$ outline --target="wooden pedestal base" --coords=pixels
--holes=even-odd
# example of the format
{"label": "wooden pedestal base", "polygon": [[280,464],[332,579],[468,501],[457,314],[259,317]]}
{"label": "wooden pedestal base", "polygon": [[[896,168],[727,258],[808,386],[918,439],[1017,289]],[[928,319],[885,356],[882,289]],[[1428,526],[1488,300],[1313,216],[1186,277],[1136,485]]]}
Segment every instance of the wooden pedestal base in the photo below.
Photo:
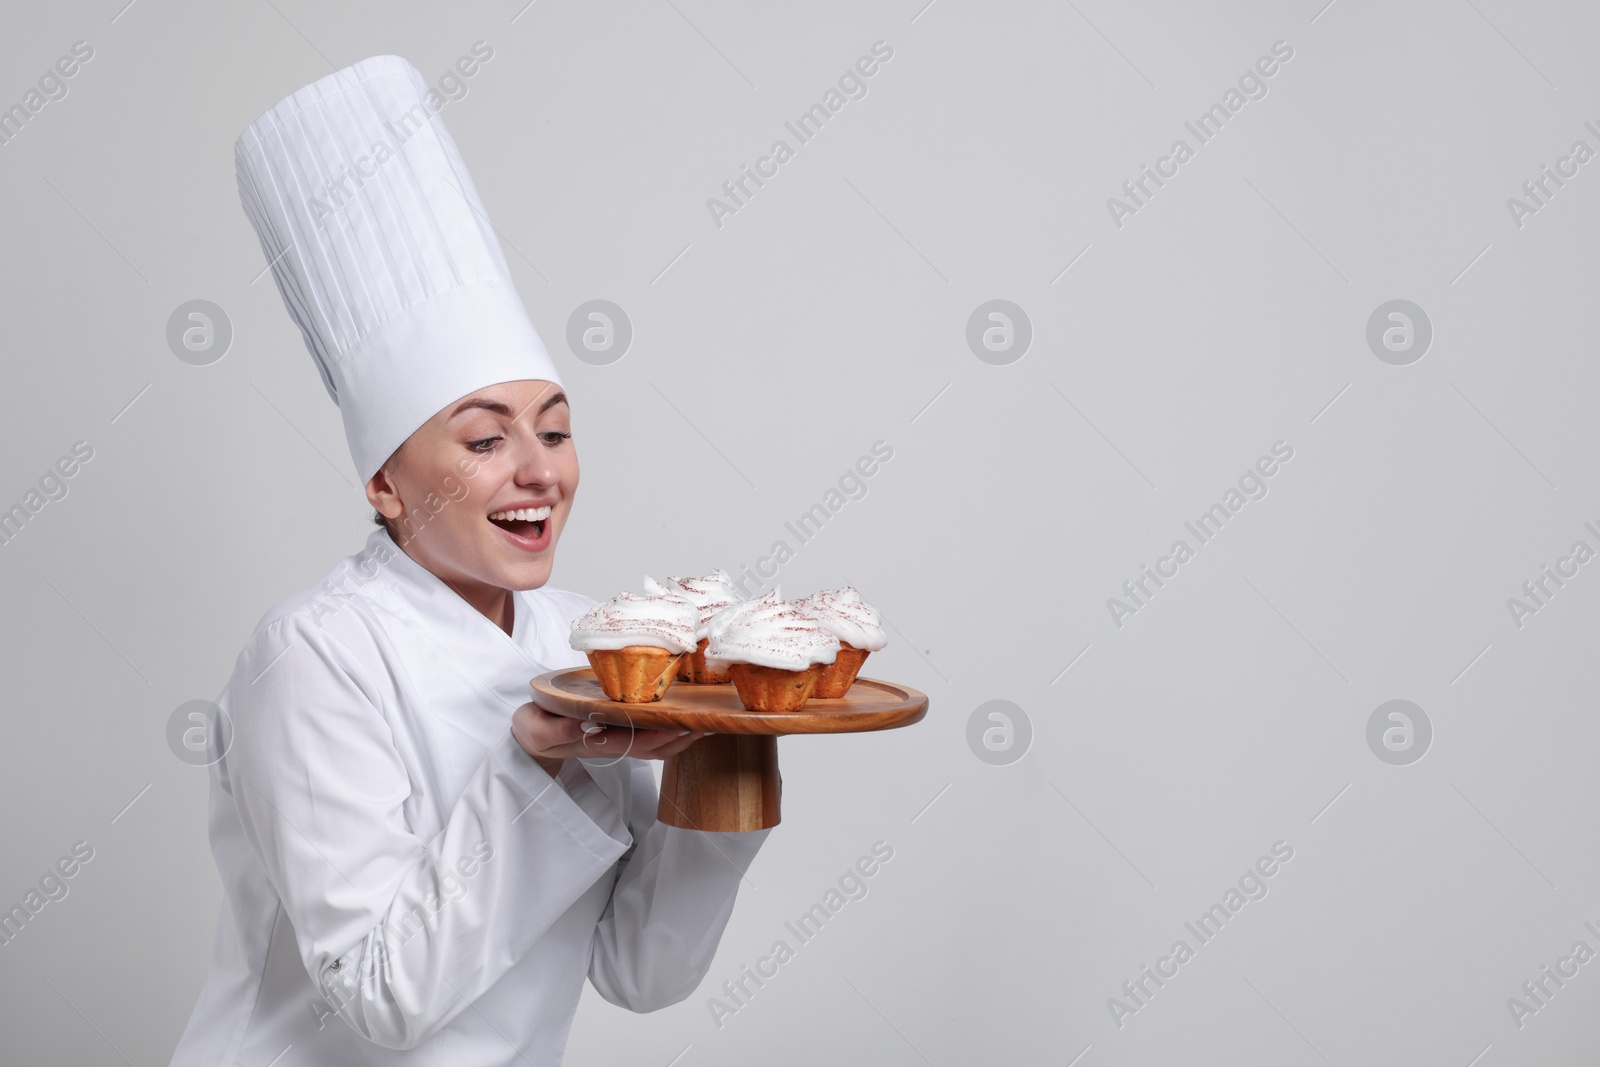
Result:
{"label": "wooden pedestal base", "polygon": [[773,827],[780,822],[781,778],[778,767],[777,735],[714,734],[700,739],[681,753],[664,761],[657,817],[660,822],[673,826],[717,832],[747,831]]}

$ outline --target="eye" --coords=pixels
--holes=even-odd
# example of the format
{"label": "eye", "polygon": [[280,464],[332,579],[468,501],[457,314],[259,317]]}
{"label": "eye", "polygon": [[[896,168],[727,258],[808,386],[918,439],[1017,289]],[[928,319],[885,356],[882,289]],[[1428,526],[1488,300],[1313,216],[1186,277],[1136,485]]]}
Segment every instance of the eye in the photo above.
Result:
{"label": "eye", "polygon": [[555,447],[564,441],[571,439],[572,435],[570,432],[548,431],[539,435],[547,446]]}
{"label": "eye", "polygon": [[475,452],[482,453],[486,453],[492,451],[494,444],[502,439],[499,435],[470,442],[468,444],[469,449]]}

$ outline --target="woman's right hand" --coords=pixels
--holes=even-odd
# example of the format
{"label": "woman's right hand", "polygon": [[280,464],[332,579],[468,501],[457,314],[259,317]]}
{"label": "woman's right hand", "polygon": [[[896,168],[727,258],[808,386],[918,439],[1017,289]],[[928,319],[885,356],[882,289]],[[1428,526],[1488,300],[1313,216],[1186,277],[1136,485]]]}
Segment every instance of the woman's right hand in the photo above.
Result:
{"label": "woman's right hand", "polygon": [[636,728],[596,723],[555,714],[530,701],[519,707],[513,715],[511,731],[518,744],[554,778],[559,772],[564,758],[612,758],[663,759],[681,752],[710,732]]}

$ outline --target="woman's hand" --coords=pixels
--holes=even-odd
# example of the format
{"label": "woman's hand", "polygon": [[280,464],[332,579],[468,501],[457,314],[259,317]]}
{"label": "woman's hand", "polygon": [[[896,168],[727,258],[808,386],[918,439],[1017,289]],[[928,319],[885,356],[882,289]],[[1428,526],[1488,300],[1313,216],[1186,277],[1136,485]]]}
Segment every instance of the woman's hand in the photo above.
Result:
{"label": "woman's hand", "polygon": [[559,772],[564,758],[620,758],[626,756],[641,759],[663,759],[681,752],[710,732],[636,728],[596,723],[554,714],[529,701],[513,714],[511,731],[518,744],[554,778]]}

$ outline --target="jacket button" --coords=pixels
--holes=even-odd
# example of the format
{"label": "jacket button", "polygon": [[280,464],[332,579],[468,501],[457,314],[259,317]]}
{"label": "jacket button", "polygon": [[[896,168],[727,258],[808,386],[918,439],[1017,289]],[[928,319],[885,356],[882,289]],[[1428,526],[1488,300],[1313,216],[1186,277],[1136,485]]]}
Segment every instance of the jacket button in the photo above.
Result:
{"label": "jacket button", "polygon": [[340,970],[341,966],[341,960],[336,960],[332,963],[331,968],[332,970],[336,971]]}

